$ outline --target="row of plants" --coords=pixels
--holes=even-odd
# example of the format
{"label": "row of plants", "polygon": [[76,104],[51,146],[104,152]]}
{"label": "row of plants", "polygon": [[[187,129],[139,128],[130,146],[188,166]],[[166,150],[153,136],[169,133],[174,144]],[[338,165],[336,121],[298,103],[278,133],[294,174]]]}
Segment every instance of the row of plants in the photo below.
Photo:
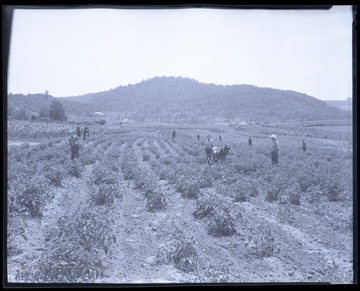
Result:
{"label": "row of plants", "polygon": [[[113,204],[115,199],[122,199],[122,182],[120,178],[120,165],[116,168],[119,163],[121,142],[112,144],[97,141],[82,150],[80,159],[69,162],[67,166],[71,169],[69,177],[77,179],[84,179],[83,173],[86,166],[91,166],[90,176],[87,181],[88,185],[88,196],[85,203],[78,204],[74,211],[68,210],[56,221],[55,225],[46,229],[46,247],[41,255],[30,268],[21,269],[18,277],[24,282],[59,283],[74,283],[95,282],[104,277],[105,271],[111,267],[109,263],[113,247],[117,242],[114,229],[115,224],[113,213],[109,209]],[[77,195],[77,193],[68,193],[68,195]]]}
{"label": "row of plants", "polygon": [[[29,138],[33,139],[46,137],[51,138],[68,136],[70,130],[74,130],[76,129],[75,125],[65,122],[58,123],[52,122],[23,121],[17,120],[7,120],[7,132],[8,138],[12,139],[19,138]],[[90,129],[92,134],[97,134],[102,131],[101,127],[97,125],[93,125]]]}

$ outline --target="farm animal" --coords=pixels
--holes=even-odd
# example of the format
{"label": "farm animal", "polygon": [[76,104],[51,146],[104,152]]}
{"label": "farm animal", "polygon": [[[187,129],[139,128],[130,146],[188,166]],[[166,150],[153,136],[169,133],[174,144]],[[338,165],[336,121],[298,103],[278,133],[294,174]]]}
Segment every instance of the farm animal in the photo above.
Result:
{"label": "farm animal", "polygon": [[226,144],[221,147],[213,147],[212,151],[212,155],[215,163],[216,162],[219,160],[222,162],[225,161],[225,156],[229,154],[230,146]]}

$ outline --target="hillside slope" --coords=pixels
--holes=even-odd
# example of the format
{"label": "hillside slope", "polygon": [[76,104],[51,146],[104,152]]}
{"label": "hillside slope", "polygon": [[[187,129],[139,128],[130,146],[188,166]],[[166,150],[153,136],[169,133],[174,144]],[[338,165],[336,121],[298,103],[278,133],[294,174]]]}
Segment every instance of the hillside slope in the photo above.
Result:
{"label": "hillside slope", "polygon": [[[228,120],[243,120],[247,122],[273,122],[351,118],[351,112],[346,112],[330,106],[324,101],[319,100],[305,94],[293,91],[258,87],[250,85],[226,85],[228,86],[201,83],[192,79],[177,77],[157,77],[132,85],[122,86],[102,92],[85,94],[80,96],[61,98],[65,108],[71,113],[81,114],[86,112],[90,113],[96,111],[127,112],[140,112],[144,115],[149,114],[156,115],[160,114],[171,117],[178,110],[184,112],[184,117],[188,119],[192,116],[209,116],[213,118],[224,118]],[[8,98],[10,104],[29,109],[35,98],[41,97],[30,95],[12,95]]]}

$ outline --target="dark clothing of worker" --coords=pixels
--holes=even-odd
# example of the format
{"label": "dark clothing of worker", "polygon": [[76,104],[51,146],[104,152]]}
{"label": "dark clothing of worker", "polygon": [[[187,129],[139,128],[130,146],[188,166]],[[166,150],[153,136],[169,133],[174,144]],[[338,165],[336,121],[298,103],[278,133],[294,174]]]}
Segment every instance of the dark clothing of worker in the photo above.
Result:
{"label": "dark clothing of worker", "polygon": [[209,136],[205,143],[205,151],[207,156],[207,160],[210,165],[212,162],[212,150],[214,146],[212,139]]}
{"label": "dark clothing of worker", "polygon": [[200,140],[200,134],[198,134],[197,137],[198,140]]}
{"label": "dark clothing of worker", "polygon": [[80,138],[81,134],[80,126],[78,125],[76,130],[78,138],[79,136]]}
{"label": "dark clothing of worker", "polygon": [[173,129],[172,138],[174,140],[176,136],[176,131],[174,130]]}
{"label": "dark clothing of worker", "polygon": [[303,151],[306,151],[306,145],[303,139],[302,146]]}
{"label": "dark clothing of worker", "polygon": [[279,146],[277,141],[276,138],[272,138],[271,156],[272,164],[273,165],[277,165],[278,163],[278,156]]}
{"label": "dark clothing of worker", "polygon": [[86,126],[84,128],[84,135],[83,139],[84,141],[86,137],[89,137],[89,128],[90,127]]}
{"label": "dark clothing of worker", "polygon": [[82,143],[77,135],[72,135],[69,139],[71,154],[71,160],[74,160],[74,158],[79,158],[80,143]]}
{"label": "dark clothing of worker", "polygon": [[252,145],[252,138],[250,137],[249,136],[248,143],[251,147]]}

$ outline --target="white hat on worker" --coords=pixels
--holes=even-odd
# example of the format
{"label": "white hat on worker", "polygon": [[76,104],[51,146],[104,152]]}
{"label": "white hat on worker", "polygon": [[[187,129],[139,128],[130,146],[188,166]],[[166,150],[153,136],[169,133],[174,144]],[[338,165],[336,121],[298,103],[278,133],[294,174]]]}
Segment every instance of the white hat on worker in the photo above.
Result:
{"label": "white hat on worker", "polygon": [[274,134],[273,134],[269,137],[276,139],[276,135]]}

